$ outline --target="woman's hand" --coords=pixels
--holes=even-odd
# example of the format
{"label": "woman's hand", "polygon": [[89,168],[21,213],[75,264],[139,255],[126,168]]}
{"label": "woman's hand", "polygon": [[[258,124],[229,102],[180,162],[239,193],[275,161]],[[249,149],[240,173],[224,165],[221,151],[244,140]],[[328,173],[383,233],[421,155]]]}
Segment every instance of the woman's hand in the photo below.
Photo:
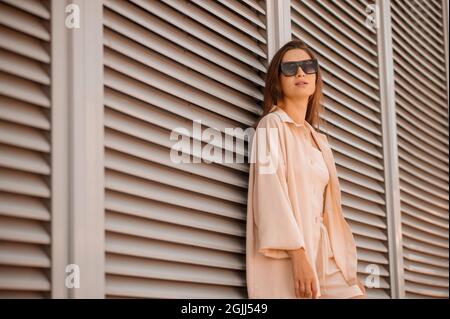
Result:
{"label": "woman's hand", "polygon": [[316,299],[317,294],[318,290],[317,284],[314,276],[314,272],[312,267],[308,256],[303,248],[302,249],[288,251],[292,261],[294,282],[295,292],[297,298],[311,298]]}

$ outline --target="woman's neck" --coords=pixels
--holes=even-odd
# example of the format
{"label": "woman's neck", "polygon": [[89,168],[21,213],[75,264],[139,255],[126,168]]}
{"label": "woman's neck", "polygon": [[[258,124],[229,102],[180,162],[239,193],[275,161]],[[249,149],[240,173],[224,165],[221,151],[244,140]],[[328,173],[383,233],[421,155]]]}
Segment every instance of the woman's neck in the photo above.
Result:
{"label": "woman's neck", "polygon": [[304,124],[308,103],[308,98],[304,99],[298,100],[300,99],[290,100],[285,98],[281,101],[280,101],[276,104],[283,109],[296,123],[300,124]]}

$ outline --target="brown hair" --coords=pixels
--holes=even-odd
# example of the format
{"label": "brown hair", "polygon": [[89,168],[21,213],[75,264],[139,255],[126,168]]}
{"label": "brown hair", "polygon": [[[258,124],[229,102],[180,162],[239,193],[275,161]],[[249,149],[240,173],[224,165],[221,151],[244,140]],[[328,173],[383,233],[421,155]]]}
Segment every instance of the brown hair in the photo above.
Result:
{"label": "brown hair", "polygon": [[[311,48],[306,45],[303,41],[296,39],[287,43],[276,52],[270,63],[265,81],[264,95],[263,112],[252,128],[256,128],[261,118],[268,114],[270,110],[277,101],[283,97],[283,93],[281,89],[280,80],[280,76],[281,72],[280,67],[281,62],[284,55],[288,50],[297,49],[301,49],[308,53],[311,58],[316,58],[314,53]],[[323,83],[322,82],[320,66],[316,75],[315,93],[309,98],[305,119],[310,124],[317,129],[323,122],[320,118],[319,114],[325,110],[321,104],[323,95],[322,90]]]}

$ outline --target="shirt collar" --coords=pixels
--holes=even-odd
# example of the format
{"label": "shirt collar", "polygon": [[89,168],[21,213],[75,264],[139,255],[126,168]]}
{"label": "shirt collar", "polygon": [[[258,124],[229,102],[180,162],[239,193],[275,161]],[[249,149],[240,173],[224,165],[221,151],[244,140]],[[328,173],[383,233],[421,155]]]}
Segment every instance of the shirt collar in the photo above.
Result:
{"label": "shirt collar", "polygon": [[278,106],[279,105],[274,104],[269,113],[273,111],[274,113],[278,115],[283,122],[286,122],[291,123],[298,127],[305,127],[311,129],[311,126],[305,119],[303,124],[295,122],[283,109]]}

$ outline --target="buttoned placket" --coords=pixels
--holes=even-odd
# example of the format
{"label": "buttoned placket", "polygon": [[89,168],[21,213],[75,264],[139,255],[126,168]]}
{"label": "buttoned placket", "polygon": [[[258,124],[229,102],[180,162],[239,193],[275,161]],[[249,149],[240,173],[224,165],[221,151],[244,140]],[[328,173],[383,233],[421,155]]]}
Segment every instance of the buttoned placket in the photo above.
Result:
{"label": "buttoned placket", "polygon": [[[319,264],[321,275],[322,283],[321,292],[322,296],[326,291],[326,276],[328,272],[328,259],[331,257],[330,252],[331,251],[330,242],[327,229],[323,222],[323,213],[325,205],[325,197],[323,198],[324,204],[322,211],[322,215],[314,216],[315,225],[319,224],[321,249],[321,256]],[[302,128],[302,133],[306,135],[310,141],[310,148],[315,148],[312,146],[313,138],[311,128],[305,124],[301,124],[297,123],[282,109],[278,106],[282,113],[282,120],[293,124],[297,128]],[[312,152],[309,152],[309,159],[312,166],[314,164],[312,154]],[[315,195],[315,191],[314,187],[312,193]],[[277,108],[275,105],[271,111]]]}
{"label": "buttoned placket", "polygon": [[[332,256],[330,252],[332,252],[330,245],[330,241],[327,229],[323,221],[323,216],[325,205],[325,190],[324,192],[322,214],[314,216],[314,221],[316,225],[319,225],[320,239],[320,253],[318,266],[321,277],[321,294],[324,295],[327,290],[326,277],[329,271],[328,266],[328,259]],[[310,128],[305,125],[301,126],[306,129],[304,131],[310,141],[311,152],[308,152],[311,166],[314,165],[314,158],[313,154],[315,150],[312,150],[314,147],[312,143],[314,143],[312,133]],[[312,190],[313,196],[315,199],[316,190],[313,183]]]}
{"label": "buttoned placket", "polygon": [[[320,239],[320,259],[318,264],[322,286],[321,287],[321,295],[325,294],[327,290],[326,277],[328,273],[328,261],[331,256],[330,251],[331,253],[330,241],[327,229],[323,221],[323,215],[325,204],[325,195],[323,201],[322,214],[314,216],[314,221],[316,225],[319,225]],[[312,134],[309,127],[305,125],[299,125],[294,122],[297,127],[301,127],[304,129],[302,133],[305,133],[310,140],[310,144],[309,147],[314,148],[313,143],[313,139]],[[308,152],[311,166],[314,165],[314,158],[313,154],[314,150],[310,150],[312,151]],[[312,189],[313,197],[314,199],[316,194],[316,190],[313,183]]]}

